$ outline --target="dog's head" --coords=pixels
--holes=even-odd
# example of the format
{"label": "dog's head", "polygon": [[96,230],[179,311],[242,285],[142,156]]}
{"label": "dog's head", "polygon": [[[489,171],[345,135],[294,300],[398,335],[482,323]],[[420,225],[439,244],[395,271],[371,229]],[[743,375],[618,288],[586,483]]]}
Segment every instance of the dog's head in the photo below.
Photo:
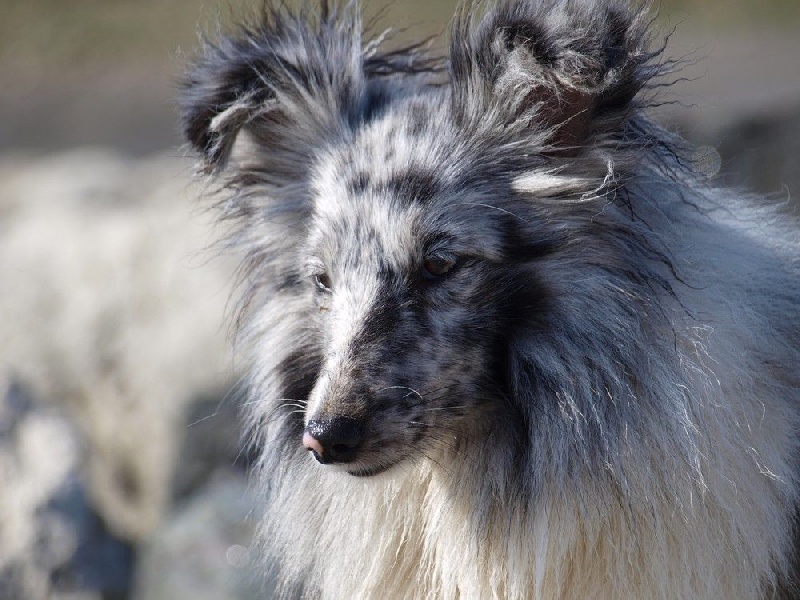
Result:
{"label": "dog's head", "polygon": [[[622,254],[640,242],[603,230],[617,208],[602,211],[626,164],[636,160],[636,96],[650,75],[643,14],[612,0],[596,2],[532,1],[506,2],[480,16],[467,9],[456,17],[448,61],[437,61],[418,47],[382,52],[375,42],[362,43],[360,22],[353,8],[292,15],[281,9],[270,11],[257,23],[207,46],[190,71],[182,96],[186,135],[210,172],[221,174],[232,194],[220,204],[226,217],[239,223],[234,237],[248,251],[249,303],[260,339],[256,368],[267,410],[285,406],[284,420],[297,448],[302,444],[322,462],[339,464],[352,475],[370,475],[491,426],[492,420],[512,418],[521,427],[529,427],[536,411],[525,390],[569,382],[568,350],[559,358],[558,344],[586,330],[586,344],[611,357],[617,350],[592,321],[596,273],[622,268]],[[586,239],[593,239],[592,257],[583,254]]]}

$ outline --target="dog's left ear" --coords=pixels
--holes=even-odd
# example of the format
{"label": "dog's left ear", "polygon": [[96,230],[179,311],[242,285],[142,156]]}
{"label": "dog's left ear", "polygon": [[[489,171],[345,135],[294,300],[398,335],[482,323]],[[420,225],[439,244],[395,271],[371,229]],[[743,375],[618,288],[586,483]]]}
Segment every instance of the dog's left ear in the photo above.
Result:
{"label": "dog's left ear", "polygon": [[634,110],[634,98],[650,77],[647,66],[654,54],[647,51],[647,16],[642,8],[636,9],[619,0],[500,0],[500,4],[478,19],[472,9],[467,9],[456,18],[452,35],[450,58],[454,111],[463,124],[483,127],[487,124],[509,133],[519,129],[528,136],[532,131],[540,134],[547,151],[560,154],[575,154],[594,135],[618,129]]}

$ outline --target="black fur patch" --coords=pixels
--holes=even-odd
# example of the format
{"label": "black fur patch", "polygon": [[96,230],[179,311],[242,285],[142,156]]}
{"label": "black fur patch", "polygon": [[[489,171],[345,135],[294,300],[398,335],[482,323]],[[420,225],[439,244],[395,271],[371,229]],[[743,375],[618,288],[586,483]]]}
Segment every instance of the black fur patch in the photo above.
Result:
{"label": "black fur patch", "polygon": [[549,67],[555,65],[558,55],[558,49],[552,41],[548,39],[547,33],[541,24],[530,21],[518,21],[499,25],[506,50],[510,52],[519,47],[524,47],[541,65]]}
{"label": "black fur patch", "polygon": [[350,346],[354,351],[359,352],[365,348],[369,348],[387,339],[391,339],[391,335],[398,321],[398,299],[387,290],[387,285],[381,285],[382,289],[387,291],[380,296],[371,308],[369,319],[363,323],[360,331],[352,338]]}
{"label": "black fur patch", "polygon": [[548,231],[531,232],[529,226],[526,231],[517,219],[512,217],[505,220],[502,225],[503,235],[503,256],[510,263],[525,263],[535,261],[555,252],[564,241]]}
{"label": "black fur patch", "polygon": [[431,172],[419,169],[412,169],[407,172],[396,174],[390,177],[388,181],[382,183],[381,188],[396,198],[402,201],[410,203],[415,202],[425,203],[431,200],[441,189],[439,179]]}
{"label": "black fur patch", "polygon": [[426,109],[422,106],[415,104],[410,107],[408,119],[408,126],[410,134],[415,137],[419,136],[426,130],[428,115]]}
{"label": "black fur patch", "polygon": [[368,86],[362,106],[361,117],[361,122],[364,123],[377,119],[385,110],[389,105],[391,101],[391,95],[385,86],[376,84]]}
{"label": "black fur patch", "polygon": [[[310,348],[302,348],[291,353],[282,360],[276,370],[283,382],[283,397],[288,403],[293,400],[303,402],[307,401],[320,372],[321,366],[321,358],[316,351]],[[301,435],[304,427],[303,415],[296,411],[296,407],[286,407],[286,422],[290,427],[292,432]]]}
{"label": "black fur patch", "polygon": [[352,178],[349,181],[347,185],[347,190],[350,195],[355,196],[363,194],[368,189],[371,179],[370,175],[364,171],[358,173]]}

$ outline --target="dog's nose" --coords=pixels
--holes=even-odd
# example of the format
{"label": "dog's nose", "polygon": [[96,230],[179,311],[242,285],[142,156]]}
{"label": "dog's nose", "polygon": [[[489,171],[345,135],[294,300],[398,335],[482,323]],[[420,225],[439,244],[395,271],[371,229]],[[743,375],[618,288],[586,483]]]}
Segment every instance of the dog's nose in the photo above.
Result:
{"label": "dog's nose", "polygon": [[303,444],[305,448],[312,452],[314,456],[321,464],[340,463],[348,463],[354,460],[364,439],[364,428],[360,421],[347,417],[337,417],[330,419],[309,420],[303,436]]}

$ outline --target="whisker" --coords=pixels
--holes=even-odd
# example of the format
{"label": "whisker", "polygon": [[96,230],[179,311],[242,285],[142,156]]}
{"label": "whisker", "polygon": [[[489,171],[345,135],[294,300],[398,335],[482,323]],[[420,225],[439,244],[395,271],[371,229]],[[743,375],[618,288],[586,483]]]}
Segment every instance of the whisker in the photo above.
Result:
{"label": "whisker", "polygon": [[424,412],[448,411],[451,410],[459,410],[468,408],[468,405],[455,405],[457,406],[435,407],[428,407],[422,410]]}
{"label": "whisker", "polygon": [[416,390],[407,386],[403,386],[396,385],[392,386],[388,386],[377,391],[379,392],[394,389],[402,389],[409,390],[409,394],[408,394],[402,398],[406,398],[409,396],[414,395],[419,396],[420,400],[424,400],[423,396]]}

